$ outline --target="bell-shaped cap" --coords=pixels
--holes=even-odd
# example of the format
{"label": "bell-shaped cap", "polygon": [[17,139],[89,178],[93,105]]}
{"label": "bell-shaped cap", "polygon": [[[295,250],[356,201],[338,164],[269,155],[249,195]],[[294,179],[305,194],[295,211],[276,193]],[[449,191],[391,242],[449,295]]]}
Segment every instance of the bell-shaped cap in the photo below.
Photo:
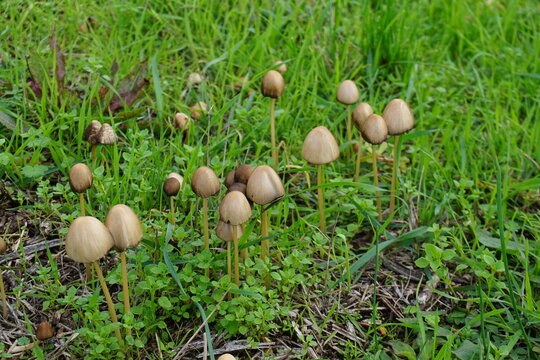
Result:
{"label": "bell-shaped cap", "polygon": [[224,183],[227,188],[229,188],[234,182],[235,184],[235,170],[231,170],[226,176]]}
{"label": "bell-shaped cap", "polygon": [[82,163],[78,163],[73,166],[70,170],[69,175],[69,180],[70,186],[73,191],[77,193],[82,193],[91,187],[93,182],[93,178],[92,173],[88,167],[88,166]]}
{"label": "bell-shaped cap", "polygon": [[283,78],[280,72],[273,70],[269,70],[264,76],[262,80],[262,84],[261,91],[263,96],[272,98],[276,99],[280,97],[284,91],[285,83]]}
{"label": "bell-shaped cap", "polygon": [[386,123],[381,116],[376,114],[371,114],[364,122],[361,130],[362,136],[366,141],[374,145],[380,144],[386,140],[388,136],[388,131]]}
{"label": "bell-shaped cap", "polygon": [[106,123],[102,125],[97,135],[98,139],[98,143],[106,145],[111,145],[117,142],[117,138],[111,125],[110,125]]}
{"label": "bell-shaped cap", "polygon": [[245,164],[239,165],[235,172],[235,182],[239,182],[244,184],[248,184],[247,183],[250,177],[254,170],[254,169],[251,165]]}
{"label": "bell-shaped cap", "polygon": [[171,177],[172,178],[167,178],[163,185],[163,191],[169,196],[176,196],[178,193],[180,189],[181,185],[177,178]]}
{"label": "bell-shaped cap", "polygon": [[287,71],[287,67],[286,63],[282,62],[281,60],[277,60],[274,64],[275,65],[280,65],[275,69],[278,71],[283,74],[284,73]]}
{"label": "bell-shaped cap", "polygon": [[190,125],[190,118],[186,114],[181,112],[177,112],[174,117],[174,127],[183,131],[189,129]]}
{"label": "bell-shaped cap", "polygon": [[[226,223],[220,220],[215,230],[217,235],[221,240],[229,242],[234,240],[233,237],[233,233],[232,231],[233,225]],[[239,225],[238,228],[238,232],[237,236],[240,237],[242,236],[243,230],[241,225]]]}
{"label": "bell-shaped cap", "polygon": [[205,103],[201,101],[198,101],[194,106],[189,109],[189,111],[191,115],[195,120],[199,120],[207,111],[209,106]]}
{"label": "bell-shaped cap", "polygon": [[40,323],[39,323],[36,329],[36,338],[41,341],[47,340],[48,339],[54,336],[54,330],[52,326],[49,322],[42,322]]}
{"label": "bell-shaped cap", "polygon": [[218,179],[213,170],[208,167],[204,166],[197,169],[193,175],[191,181],[191,186],[193,191],[199,196],[205,198],[215,195],[220,191],[220,184]]}
{"label": "bell-shaped cap", "polygon": [[138,218],[131,208],[123,204],[119,204],[112,207],[109,211],[105,220],[105,225],[109,230],[113,238],[114,244],[114,248],[118,251],[124,251],[129,247],[134,247],[138,246],[143,237],[141,224]]}
{"label": "bell-shaped cap", "polygon": [[216,360],[236,360],[236,358],[232,355],[228,353],[222,355]]}
{"label": "bell-shaped cap", "polygon": [[177,179],[180,184],[180,187],[182,187],[183,183],[183,176],[175,172],[172,172],[168,174],[167,178],[173,178]]}
{"label": "bell-shaped cap", "polygon": [[345,80],[339,85],[336,96],[336,99],[343,104],[350,105],[356,103],[359,99],[359,92],[355,84],[352,80]]}
{"label": "bell-shaped cap", "polygon": [[269,165],[261,165],[254,170],[247,184],[247,197],[254,202],[260,205],[265,205],[274,201],[284,196],[285,191],[281,180],[275,171]]}
{"label": "bell-shaped cap", "polygon": [[91,144],[94,145],[99,143],[98,138],[98,134],[100,130],[102,125],[101,124],[98,120],[92,120],[85,130],[84,135],[84,139]]}
{"label": "bell-shaped cap", "polygon": [[7,249],[7,245],[5,241],[1,238],[0,239],[0,255],[1,255],[5,253],[6,253]]}
{"label": "bell-shaped cap", "polygon": [[247,199],[244,194],[238,191],[234,191],[227,193],[220,203],[219,209],[220,219],[223,221],[232,225],[240,225],[246,222],[251,216],[251,208]]}
{"label": "bell-shaped cap", "polygon": [[85,263],[92,263],[102,258],[113,247],[114,243],[112,236],[108,229],[102,222],[95,218],[90,216],[82,216],[75,219],[70,226],[66,237],[65,248],[67,255],[76,262]]}
{"label": "bell-shaped cap", "polygon": [[373,114],[373,110],[369,104],[364,102],[358,105],[354,110],[352,114],[353,122],[356,128],[361,131],[362,125],[365,120],[372,114]]}
{"label": "bell-shaped cap", "polygon": [[335,138],[327,128],[323,126],[318,126],[311,130],[305,138],[302,149],[302,155],[305,160],[313,164],[324,164],[329,163],[335,160],[339,157],[339,147]]}
{"label": "bell-shaped cap", "polygon": [[394,99],[388,103],[383,112],[382,116],[386,122],[388,130],[388,135],[399,135],[404,133],[412,129],[414,125],[414,117],[410,108],[404,100],[400,99]]}
{"label": "bell-shaped cap", "polygon": [[228,188],[228,192],[235,191],[239,191],[243,193],[243,194],[247,196],[246,193],[247,185],[243,183],[235,182]]}

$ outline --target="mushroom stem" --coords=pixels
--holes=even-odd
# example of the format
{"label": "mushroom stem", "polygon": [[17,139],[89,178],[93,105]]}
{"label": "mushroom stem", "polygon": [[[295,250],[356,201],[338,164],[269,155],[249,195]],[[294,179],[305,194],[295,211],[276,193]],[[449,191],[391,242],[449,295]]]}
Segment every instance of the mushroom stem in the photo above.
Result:
{"label": "mushroom stem", "polygon": [[378,214],[378,218],[379,222],[382,222],[382,208],[380,195],[379,186],[378,176],[377,157],[376,149],[375,145],[372,145],[373,166],[374,178],[374,185],[376,188],[376,197]]}
{"label": "mushroom stem", "polygon": [[362,155],[362,147],[363,141],[361,136],[360,135],[358,142],[357,157],[356,162],[355,173],[353,181],[356,182],[357,182],[359,178],[361,161]]}
{"label": "mushroom stem", "polygon": [[[261,234],[263,238],[269,237],[269,233],[268,226],[269,228],[268,214],[265,208],[262,206],[261,221]],[[267,261],[266,260],[269,248],[269,243],[268,239],[264,239],[261,243],[261,258],[262,262],[266,265]],[[269,285],[269,272],[266,272],[265,277],[265,285],[268,289]]]}
{"label": "mushroom stem", "polygon": [[[112,299],[108,289],[100,267],[96,260],[93,264],[95,270],[98,276],[99,280],[102,290],[107,302],[108,308],[111,318],[112,322],[114,323],[118,322]],[[115,331],[117,339],[121,344],[122,339],[120,329],[116,327]]]}
{"label": "mushroom stem", "polygon": [[[121,251],[120,254],[121,263],[122,279],[123,296],[124,312],[124,316],[130,312],[130,304],[128,278],[126,259],[125,251]],[[127,328],[127,335],[131,337],[131,329]]]}
{"label": "mushroom stem", "polygon": [[276,146],[275,125],[275,105],[276,99],[272,98],[270,102],[270,117],[271,135],[271,139],[272,157],[274,164],[274,168],[277,168],[278,164],[278,155]]}
{"label": "mushroom stem", "polygon": [[227,269],[229,280],[229,282],[232,282],[233,278],[232,273],[232,267],[231,248],[231,242],[229,241],[227,241]]}
{"label": "mushroom stem", "polygon": [[85,208],[84,193],[80,192],[82,193],[79,193],[79,197],[80,205],[81,216],[85,216]]}
{"label": "mushroom stem", "polygon": [[323,188],[320,187],[322,184],[322,165],[318,163],[317,168],[318,173],[317,176],[317,184],[319,187],[317,190],[318,194],[318,204],[319,208],[320,224],[320,228],[322,232],[326,232],[325,210],[324,209],[324,199]]}
{"label": "mushroom stem", "polygon": [[233,233],[234,250],[235,254],[234,259],[235,281],[235,285],[239,286],[239,256],[238,235],[238,225],[233,225],[232,231]]}
{"label": "mushroom stem", "polygon": [[394,138],[393,159],[393,168],[391,184],[390,205],[389,213],[391,214],[394,212],[395,206],[396,189],[397,175],[397,151],[399,139],[399,135],[395,135]]}
{"label": "mushroom stem", "polygon": [[[203,221],[204,233],[205,249],[209,249],[209,239],[208,218],[208,200],[207,198],[203,198]],[[205,274],[208,278],[209,274],[209,270],[207,267],[205,270]]]}
{"label": "mushroom stem", "polygon": [[97,156],[97,146],[96,144],[92,144],[91,146],[92,160],[92,167],[95,168],[95,164]]}
{"label": "mushroom stem", "polygon": [[347,107],[347,121],[346,125],[347,129],[347,159],[349,162],[351,155],[351,149],[352,133],[352,129],[351,131],[352,125],[351,107],[349,104]]}
{"label": "mushroom stem", "polygon": [[4,319],[7,319],[8,310],[7,305],[7,300],[4,287],[3,278],[3,273],[0,269],[0,293],[2,301],[2,310]]}
{"label": "mushroom stem", "polygon": [[175,217],[174,202],[174,196],[170,196],[170,207],[171,223],[174,227],[176,223]]}

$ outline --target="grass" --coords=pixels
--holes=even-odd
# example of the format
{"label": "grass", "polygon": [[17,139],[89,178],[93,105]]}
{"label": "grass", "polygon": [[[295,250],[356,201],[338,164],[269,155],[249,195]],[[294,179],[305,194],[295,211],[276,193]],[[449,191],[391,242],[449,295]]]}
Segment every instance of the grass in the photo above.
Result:
{"label": "grass", "polygon": [[[0,199],[1,234],[18,257],[0,263],[14,317],[0,320],[4,329],[18,329],[17,335],[0,335],[0,354],[7,353],[12,343],[22,345],[33,340],[33,325],[45,318],[68,333],[19,356],[23,358],[42,357],[65,348],[73,355],[97,359],[119,349],[100,294],[86,289],[73,262],[63,258],[59,247],[22,257],[33,245],[64,237],[71,221],[79,215],[77,196],[70,191],[66,175],[74,162],[91,163],[90,147],[81,139],[86,125],[93,119],[111,123],[123,141],[103,149],[104,165],[94,168],[94,185],[86,194],[88,214],[103,220],[109,208],[120,202],[131,206],[142,220],[145,236],[140,248],[127,253],[134,295],[133,316],[123,317],[119,307],[121,326],[133,328],[133,337],[126,341],[145,358],[173,358],[209,314],[214,313],[195,339],[206,333],[216,351],[233,338],[259,342],[282,340],[297,357],[466,359],[533,358],[539,356],[540,228],[539,174],[540,138],[538,86],[540,79],[540,7],[535,1],[297,2],[245,2],[111,1],[103,3],[4,0],[0,6]],[[187,183],[198,166],[210,166],[221,179],[238,164],[270,164],[268,102],[257,92],[263,75],[277,59],[287,62],[285,94],[276,102],[276,134],[282,145],[279,167],[288,196],[270,208],[273,287],[266,291],[261,277],[267,271],[259,260],[248,262],[246,282],[239,290],[218,275],[225,269],[224,245],[212,234],[210,251],[201,251],[203,240],[198,227],[200,208]],[[315,169],[301,159],[303,137],[316,125],[328,126],[344,149],[346,111],[334,100],[338,84],[347,77],[356,81],[362,98],[379,114],[390,100],[399,96],[410,104],[416,118],[416,129],[400,138],[399,196],[394,221],[378,223],[370,162],[363,161],[359,185],[351,183],[355,165],[341,159],[327,166],[325,192],[329,233],[321,234],[316,227]],[[177,198],[177,225],[168,238],[168,200],[160,188],[171,170],[184,175],[186,183]],[[210,105],[209,115],[194,123],[187,144],[171,122],[176,111],[186,111],[199,100]],[[135,82],[148,80],[135,102],[113,113],[107,110],[111,97],[131,91]],[[52,27],[65,58],[66,76],[62,90],[55,79],[56,56],[48,46]],[[119,298],[120,266],[113,254],[102,263],[114,296]],[[380,162],[383,208],[388,205],[392,163]],[[251,220],[240,243],[260,244],[259,225]],[[43,97],[33,97],[27,79],[40,79]],[[217,224],[218,198],[209,199],[210,224]],[[186,82],[191,72],[201,73],[206,81],[195,87]],[[202,353],[203,343],[192,342],[184,356]],[[380,148],[382,157],[391,158],[392,140]],[[256,355],[256,349],[236,353],[242,358]],[[275,344],[269,358],[287,350]],[[67,345],[62,345],[72,331],[80,334]],[[230,291],[240,295],[231,300],[223,296]],[[210,279],[204,276],[205,268],[212,268]],[[245,78],[241,91],[233,86]]]}

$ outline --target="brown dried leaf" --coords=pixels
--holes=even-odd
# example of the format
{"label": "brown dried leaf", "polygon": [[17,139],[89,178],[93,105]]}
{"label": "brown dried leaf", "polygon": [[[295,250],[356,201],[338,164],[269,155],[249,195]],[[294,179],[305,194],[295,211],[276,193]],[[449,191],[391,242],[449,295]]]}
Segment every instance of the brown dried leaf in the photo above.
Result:
{"label": "brown dried leaf", "polygon": [[51,32],[49,45],[51,50],[55,52],[56,63],[55,76],[57,81],[58,87],[58,91],[61,92],[64,87],[64,80],[66,75],[65,62],[65,57],[61,50],[54,32],[54,28],[51,27]]}

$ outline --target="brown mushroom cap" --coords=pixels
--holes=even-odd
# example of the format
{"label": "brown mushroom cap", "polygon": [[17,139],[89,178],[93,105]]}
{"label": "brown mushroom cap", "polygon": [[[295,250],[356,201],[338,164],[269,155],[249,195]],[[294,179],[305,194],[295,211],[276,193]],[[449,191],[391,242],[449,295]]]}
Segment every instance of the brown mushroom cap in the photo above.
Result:
{"label": "brown mushroom cap", "polygon": [[178,193],[180,189],[181,184],[179,183],[178,179],[174,177],[167,178],[163,185],[163,191],[169,196],[176,196]]}
{"label": "brown mushroom cap", "polygon": [[235,172],[235,182],[239,182],[244,184],[248,184],[247,183],[250,177],[254,170],[254,169],[251,165],[245,164],[239,165]]}
{"label": "brown mushroom cap", "polygon": [[231,170],[227,175],[224,182],[225,185],[228,189],[235,181],[235,170]]}
{"label": "brown mushroom cap", "polygon": [[281,73],[285,73],[287,71],[287,67],[286,63],[282,62],[281,60],[277,60],[274,64],[275,65],[280,65],[275,69]]}
{"label": "brown mushroom cap", "polygon": [[199,101],[193,106],[189,109],[189,111],[191,115],[195,120],[199,120],[203,115],[203,114],[207,112],[208,108],[207,104],[201,101]]}
{"label": "brown mushroom cap", "polygon": [[364,103],[359,104],[354,110],[352,114],[353,122],[356,128],[361,131],[362,125],[365,120],[372,114],[373,114],[373,111],[371,107],[368,103],[362,102]]}
{"label": "brown mushroom cap", "polygon": [[191,181],[191,186],[193,191],[199,196],[205,198],[215,195],[220,191],[220,184],[218,179],[213,170],[208,167],[204,166],[197,169],[193,175]]}
{"label": "brown mushroom cap", "polygon": [[92,120],[85,130],[84,135],[84,139],[91,144],[94,145],[99,143],[98,139],[98,135],[99,131],[100,130],[102,125],[101,124],[98,120]]}
{"label": "brown mushroom cap", "polygon": [[104,123],[101,127],[98,133],[97,138],[99,143],[102,144],[107,145],[111,145],[117,142],[117,138],[111,125]]}
{"label": "brown mushroom cap", "polygon": [[111,249],[114,244],[111,234],[105,225],[96,218],[88,216],[82,216],[75,219],[69,228],[66,238],[65,245],[66,252],[70,258],[77,262],[84,263],[92,263],[100,259]]}
{"label": "brown mushroom cap", "polygon": [[267,165],[261,165],[256,168],[251,175],[251,176],[247,185],[247,197],[254,202],[260,205],[264,205],[272,202],[284,196],[285,192],[283,185],[280,178],[274,170],[274,169]]}
{"label": "brown mushroom cap", "polygon": [[232,355],[227,353],[222,355],[216,360],[236,360],[236,358]]}
{"label": "brown mushroom cap", "polygon": [[70,170],[69,175],[69,180],[70,186],[73,191],[77,193],[82,193],[91,187],[93,182],[93,178],[92,173],[88,167],[88,166],[82,163],[78,163],[73,166]]}
{"label": "brown mushroom cap", "polygon": [[285,83],[283,78],[280,72],[273,70],[269,70],[264,76],[262,80],[262,84],[261,91],[263,96],[272,98],[276,99],[280,97],[284,91]]}
{"label": "brown mushroom cap", "polygon": [[186,114],[181,112],[177,112],[174,117],[174,124],[175,128],[179,129],[184,131],[185,130],[189,129],[190,125],[190,118]]}
{"label": "brown mushroom cap", "polygon": [[54,336],[54,330],[52,326],[49,322],[41,322],[41,323],[37,325],[36,332],[36,338],[41,341],[47,340],[48,339]]}
{"label": "brown mushroom cap", "polygon": [[[232,226],[231,224],[226,223],[220,220],[215,230],[217,235],[221,240],[226,241],[228,242],[233,241]],[[241,225],[239,225],[238,228],[238,232],[237,236],[240,237],[242,236],[243,230]]]}
{"label": "brown mushroom cap", "polygon": [[336,140],[328,129],[323,126],[318,126],[311,130],[305,138],[302,149],[302,155],[305,160],[313,164],[324,164],[329,163],[335,160],[339,157],[339,147]]}
{"label": "brown mushroom cap", "polygon": [[228,192],[235,191],[239,191],[243,193],[243,194],[247,196],[246,193],[246,191],[247,185],[243,183],[235,182],[228,188]]}
{"label": "brown mushroom cap", "polygon": [[240,225],[246,222],[251,216],[251,208],[247,199],[244,194],[238,191],[234,191],[227,193],[220,203],[219,209],[220,219],[223,221],[232,225]]}
{"label": "brown mushroom cap", "polygon": [[388,131],[386,123],[383,118],[379,115],[375,114],[371,114],[364,122],[361,130],[362,136],[366,141],[374,145],[380,144],[386,140],[388,136]]}
{"label": "brown mushroom cap", "polygon": [[388,130],[388,135],[399,135],[404,133],[412,129],[414,125],[414,117],[410,108],[404,100],[400,99],[394,99],[388,103],[383,112],[382,116],[386,122]]}
{"label": "brown mushroom cap", "polygon": [[183,176],[175,172],[172,172],[168,174],[167,178],[176,178],[180,184],[180,187],[182,187],[183,183]]}
{"label": "brown mushroom cap", "polygon": [[117,204],[110,209],[105,220],[105,225],[109,230],[114,242],[114,248],[118,251],[124,251],[129,247],[134,247],[138,246],[143,236],[141,223],[131,208],[122,204]]}
{"label": "brown mushroom cap", "polygon": [[191,73],[188,77],[188,83],[191,85],[197,85],[203,82],[203,76],[198,73]]}
{"label": "brown mushroom cap", "polygon": [[359,99],[359,93],[357,88],[355,84],[352,80],[344,80],[339,86],[337,92],[336,97],[338,101],[344,104],[349,105],[356,103]]}
{"label": "brown mushroom cap", "polygon": [[6,253],[7,249],[7,245],[5,241],[1,238],[0,239],[0,255],[1,255],[5,253]]}

